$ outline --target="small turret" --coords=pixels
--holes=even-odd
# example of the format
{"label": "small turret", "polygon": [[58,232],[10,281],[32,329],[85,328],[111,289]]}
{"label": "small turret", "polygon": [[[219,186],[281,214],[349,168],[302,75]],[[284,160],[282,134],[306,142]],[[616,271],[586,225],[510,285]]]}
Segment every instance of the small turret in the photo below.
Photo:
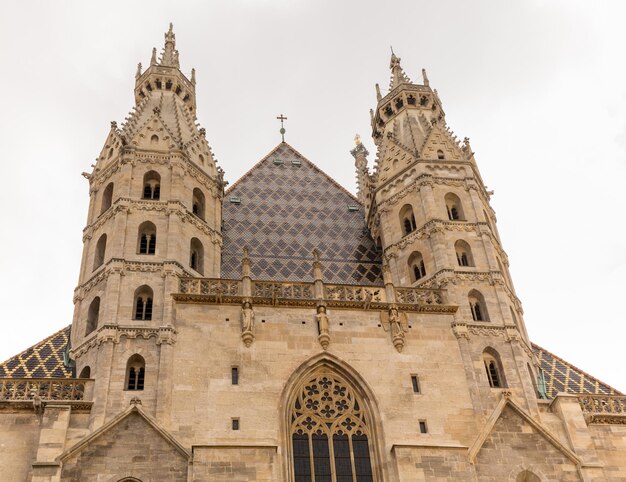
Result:
{"label": "small turret", "polygon": [[365,207],[367,211],[371,202],[371,181],[368,168],[368,162],[367,157],[369,153],[362,143],[360,135],[356,133],[355,138],[355,148],[351,150],[351,153],[355,159],[355,163],[357,179],[357,195],[359,200]]}

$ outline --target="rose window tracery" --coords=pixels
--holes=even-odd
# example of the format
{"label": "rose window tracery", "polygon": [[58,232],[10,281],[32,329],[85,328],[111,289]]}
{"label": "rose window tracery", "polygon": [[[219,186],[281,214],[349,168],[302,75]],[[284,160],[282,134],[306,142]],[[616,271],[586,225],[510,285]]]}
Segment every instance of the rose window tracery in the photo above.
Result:
{"label": "rose window tracery", "polygon": [[299,388],[290,413],[294,482],[374,482],[370,453],[370,436],[367,417],[355,392],[341,377],[331,373],[324,372],[311,377]]}

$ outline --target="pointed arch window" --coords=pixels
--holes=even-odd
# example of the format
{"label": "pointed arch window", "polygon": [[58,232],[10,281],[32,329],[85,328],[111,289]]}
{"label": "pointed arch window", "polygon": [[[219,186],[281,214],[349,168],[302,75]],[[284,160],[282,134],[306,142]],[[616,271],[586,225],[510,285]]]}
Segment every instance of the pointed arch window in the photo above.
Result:
{"label": "pointed arch window", "polygon": [[489,321],[485,300],[483,296],[480,292],[476,290],[472,290],[468,295],[468,299],[473,321]]}
{"label": "pointed arch window", "polygon": [[153,222],[148,221],[143,222],[139,227],[138,246],[138,254],[155,254],[156,250],[156,227]]}
{"label": "pointed arch window", "polygon": [[202,243],[199,239],[195,237],[191,239],[190,246],[190,267],[202,275],[204,274],[204,251]]}
{"label": "pointed arch window", "polygon": [[465,218],[460,198],[456,194],[452,193],[445,194],[445,200],[446,208],[449,220],[465,220]]}
{"label": "pointed arch window", "polygon": [[93,271],[100,267],[103,263],[105,258],[107,238],[107,234],[102,234],[98,240],[95,251],[94,256],[94,260]]}
{"label": "pointed arch window", "polygon": [[138,320],[152,320],[153,304],[153,291],[148,285],[143,285],[135,291],[134,304],[134,314],[133,319]]}
{"label": "pointed arch window", "polygon": [[474,262],[472,254],[471,248],[467,242],[463,240],[458,240],[455,244],[455,249],[457,261],[459,266],[468,267],[474,266]]}
{"label": "pointed arch window", "polygon": [[126,373],[126,382],[125,384],[126,390],[143,390],[145,381],[145,360],[141,355],[135,354],[128,359]]}
{"label": "pointed arch window", "polygon": [[92,301],[89,306],[86,326],[85,335],[88,335],[94,331],[97,327],[99,318],[100,304],[100,297],[95,297]]}
{"label": "pointed arch window", "polygon": [[426,276],[426,272],[424,260],[422,255],[419,251],[415,251],[410,255],[408,262],[411,279],[411,282],[415,282]]}
{"label": "pointed arch window", "polygon": [[322,371],[306,379],[297,390],[295,399],[290,407],[289,416],[293,482],[375,482],[375,478],[372,466],[372,440],[368,415],[362,402],[349,384],[342,378],[328,371]]}
{"label": "pointed arch window", "polygon": [[402,227],[404,236],[412,232],[416,229],[416,222],[412,206],[408,204],[402,207],[399,214]]}
{"label": "pointed arch window", "polygon": [[198,217],[203,220],[205,220],[205,197],[202,191],[198,188],[194,188],[193,192],[192,203],[192,212]]}
{"label": "pointed arch window", "polygon": [[488,347],[483,351],[483,361],[490,388],[501,388],[506,387],[501,361],[498,352],[492,348]]}
{"label": "pointed arch window", "polygon": [[160,200],[160,187],[161,177],[157,172],[152,170],[148,172],[144,175],[143,186],[143,199]]}
{"label": "pointed arch window", "polygon": [[104,213],[106,211],[111,207],[112,203],[114,183],[112,182],[108,184],[103,192],[101,205],[101,209],[100,214]]}

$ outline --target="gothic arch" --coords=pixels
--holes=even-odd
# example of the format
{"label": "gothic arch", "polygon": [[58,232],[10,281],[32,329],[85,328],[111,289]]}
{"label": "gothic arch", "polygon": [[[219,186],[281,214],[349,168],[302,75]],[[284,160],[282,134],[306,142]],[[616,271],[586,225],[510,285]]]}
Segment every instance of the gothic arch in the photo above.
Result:
{"label": "gothic arch", "polygon": [[[360,417],[357,423],[364,427],[366,432],[373,479],[376,482],[384,482],[382,470],[383,460],[383,432],[378,404],[371,388],[363,378],[348,364],[332,354],[326,353],[321,353],[302,363],[291,375],[283,388],[279,410],[280,415],[281,443],[284,448],[283,465],[283,479],[290,482],[294,482],[293,446],[292,433],[296,422],[292,417],[294,410],[307,382],[327,376],[333,378],[332,383],[343,383],[358,403],[358,410]],[[336,428],[336,423],[342,416],[337,416],[334,424]],[[347,403],[354,408],[354,402]]]}
{"label": "gothic arch", "polygon": [[547,479],[543,473],[537,469],[533,467],[528,468],[523,466],[516,466],[511,472],[509,476],[509,482],[541,482]]}

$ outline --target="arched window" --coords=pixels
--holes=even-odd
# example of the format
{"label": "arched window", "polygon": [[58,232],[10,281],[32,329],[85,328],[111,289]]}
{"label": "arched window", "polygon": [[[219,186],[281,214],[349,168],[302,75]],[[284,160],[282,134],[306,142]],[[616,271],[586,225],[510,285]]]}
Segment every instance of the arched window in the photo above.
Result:
{"label": "arched window", "polygon": [[445,194],[445,202],[448,216],[449,220],[465,220],[465,218],[460,199],[457,195],[452,193]]}
{"label": "arched window", "polygon": [[410,256],[408,260],[409,269],[412,283],[426,276],[426,272],[425,265],[422,254],[418,251],[414,251]]}
{"label": "arched window", "polygon": [[399,213],[400,221],[403,230],[403,234],[406,235],[412,232],[416,229],[416,222],[412,206],[408,204],[403,206]]}
{"label": "arched window", "polygon": [[541,478],[534,473],[528,470],[525,470],[520,473],[516,476],[515,482],[541,482],[542,480]]}
{"label": "arched window", "polygon": [[330,371],[323,370],[307,378],[297,390],[295,399],[291,402],[289,416],[292,459],[291,460],[294,482],[330,481],[345,482],[372,482],[374,478],[372,466],[372,445],[371,424],[363,402],[345,380]]}
{"label": "arched window", "polygon": [[437,157],[440,161],[441,160],[445,159],[444,152],[442,150],[438,150],[437,153]]}
{"label": "arched window", "polygon": [[144,390],[145,372],[145,360],[141,355],[135,354],[128,359],[126,373],[126,390]]}
{"label": "arched window", "polygon": [[198,238],[192,238],[190,244],[190,267],[202,275],[204,272],[204,250],[202,244]]}
{"label": "arched window", "polygon": [[480,292],[476,290],[469,291],[468,299],[473,320],[476,321],[489,321],[489,319],[485,301],[483,296]]}
{"label": "arched window", "polygon": [[192,208],[192,212],[201,219],[204,220],[205,218],[205,198],[203,192],[198,188],[193,189]]}
{"label": "arched window", "polygon": [[92,301],[89,306],[87,318],[85,335],[87,335],[94,331],[97,327],[99,318],[100,302],[100,297],[95,297]]}
{"label": "arched window", "polygon": [[493,348],[489,347],[483,351],[483,360],[489,384],[491,388],[501,388],[506,386],[499,354]]}
{"label": "arched window", "polygon": [[85,366],[81,371],[79,377],[77,378],[85,379],[89,379],[90,377],[90,368],[89,366]]}
{"label": "arched window", "polygon": [[112,203],[114,183],[110,182],[106,187],[103,192],[101,205],[101,209],[100,214],[104,213],[106,211],[110,208]]}
{"label": "arched window", "polygon": [[105,258],[107,235],[103,233],[98,240],[95,251],[94,256],[94,260],[93,271],[99,267],[103,264]]}
{"label": "arched window", "polygon": [[134,302],[134,315],[133,319],[138,320],[152,320],[153,300],[153,291],[148,285],[143,285],[135,291]]}
{"label": "arched window", "polygon": [[149,171],[144,175],[143,186],[143,199],[160,200],[160,175],[155,171]]}
{"label": "arched window", "polygon": [[156,227],[151,221],[146,221],[139,226],[138,240],[138,254],[155,254],[156,248]]}
{"label": "arched window", "polygon": [[468,267],[470,266],[474,266],[474,262],[470,246],[466,241],[462,240],[458,240],[455,244],[455,249],[457,261],[459,266],[464,266]]}

